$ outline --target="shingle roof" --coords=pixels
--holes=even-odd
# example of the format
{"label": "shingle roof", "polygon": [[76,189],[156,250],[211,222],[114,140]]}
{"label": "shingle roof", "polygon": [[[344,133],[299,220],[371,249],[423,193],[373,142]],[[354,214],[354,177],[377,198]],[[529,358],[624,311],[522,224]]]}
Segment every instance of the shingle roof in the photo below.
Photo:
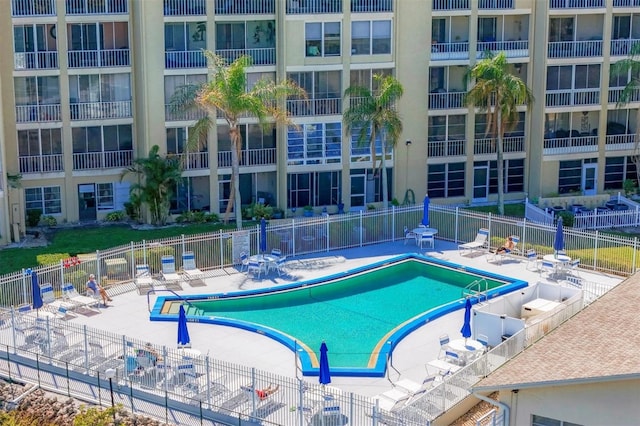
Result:
{"label": "shingle roof", "polygon": [[640,376],[640,294],[640,272],[620,284],[498,369],[474,386],[473,391],[479,391],[548,385],[566,381],[587,381]]}

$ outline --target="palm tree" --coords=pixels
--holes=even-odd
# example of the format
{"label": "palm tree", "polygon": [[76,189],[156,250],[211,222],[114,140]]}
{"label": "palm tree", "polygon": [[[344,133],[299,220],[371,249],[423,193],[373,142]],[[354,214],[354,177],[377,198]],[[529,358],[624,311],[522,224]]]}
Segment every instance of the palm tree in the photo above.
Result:
{"label": "palm tree", "polygon": [[[630,77],[620,95],[616,105],[617,109],[623,107],[629,104],[629,102],[637,102],[640,98],[639,94],[640,84],[640,43],[634,43],[631,47],[628,57],[613,64],[611,72],[614,76],[628,75],[630,71]],[[631,157],[632,162],[636,167],[636,174],[637,184],[640,184],[640,127],[637,127],[636,131],[634,147],[634,153]],[[640,123],[640,108],[637,111],[637,123]]]}
{"label": "palm tree", "polygon": [[517,107],[524,104],[528,108],[534,103],[534,97],[531,91],[523,80],[508,72],[508,65],[505,53],[501,51],[496,57],[490,52],[486,52],[484,58],[477,63],[467,71],[467,78],[476,82],[474,86],[465,94],[465,103],[487,113],[487,134],[492,133],[496,140],[498,192],[498,210],[500,214],[504,215],[504,175],[503,152],[503,138],[505,133],[517,125],[519,115]]}
{"label": "palm tree", "polygon": [[[404,90],[400,82],[390,75],[377,74],[372,77],[379,87],[375,93],[367,87],[357,86],[352,86],[346,89],[344,94],[351,99],[351,106],[346,109],[343,114],[343,120],[345,131],[349,136],[349,142],[352,130],[357,130],[357,143],[361,146],[369,145],[371,151],[372,167],[374,174],[381,172],[382,180],[383,207],[388,207],[388,194],[387,171],[385,164],[385,159],[388,148],[392,150],[399,138],[403,128],[401,119],[395,107],[396,102],[402,97]],[[382,156],[376,173],[376,137],[380,136]]]}
{"label": "palm tree", "polygon": [[238,229],[242,226],[241,204],[239,178],[239,159],[241,154],[242,140],[238,120],[243,116],[255,117],[263,127],[267,128],[273,121],[277,124],[291,124],[287,111],[282,105],[282,100],[294,96],[304,99],[308,98],[306,92],[292,81],[287,80],[277,83],[265,78],[259,80],[252,88],[248,88],[246,70],[252,63],[251,57],[243,56],[229,64],[221,57],[210,51],[203,52],[208,59],[210,75],[209,81],[200,85],[187,85],[178,89],[171,99],[171,103],[175,111],[197,108],[208,112],[207,116],[197,121],[191,131],[187,143],[187,150],[194,150],[206,140],[206,135],[220,113],[227,122],[232,146],[232,171],[231,192],[224,219],[226,223],[233,208]]}

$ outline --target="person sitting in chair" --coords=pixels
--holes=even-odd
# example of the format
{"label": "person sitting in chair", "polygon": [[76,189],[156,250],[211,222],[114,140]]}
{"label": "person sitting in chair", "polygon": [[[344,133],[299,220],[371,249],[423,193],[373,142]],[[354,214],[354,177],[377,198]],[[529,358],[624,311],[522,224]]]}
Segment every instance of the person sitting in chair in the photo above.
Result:
{"label": "person sitting in chair", "polygon": [[509,236],[505,241],[501,247],[496,250],[496,254],[505,253],[509,253],[513,249],[515,245],[511,236]]}
{"label": "person sitting in chair", "polygon": [[260,400],[264,400],[265,399],[269,396],[279,390],[279,384],[274,387],[270,384],[267,388],[261,389],[257,389],[255,390],[256,394]]}

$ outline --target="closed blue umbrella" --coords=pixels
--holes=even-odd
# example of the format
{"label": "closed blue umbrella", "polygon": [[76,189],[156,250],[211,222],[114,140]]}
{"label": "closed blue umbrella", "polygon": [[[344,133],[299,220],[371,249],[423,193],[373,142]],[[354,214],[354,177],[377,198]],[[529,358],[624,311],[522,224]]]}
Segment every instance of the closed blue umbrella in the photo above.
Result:
{"label": "closed blue umbrella", "polygon": [[425,196],[423,204],[423,216],[421,224],[427,227],[429,227],[429,208],[430,200],[427,194]]}
{"label": "closed blue umbrella", "polygon": [[264,217],[261,219],[260,226],[260,250],[262,253],[266,252],[267,248],[267,240],[266,221]]}
{"label": "closed blue umbrella", "polygon": [[557,227],[554,242],[553,247],[555,251],[555,256],[557,257],[559,251],[563,251],[564,249],[564,241],[563,228],[562,217],[559,217],[557,223]]}
{"label": "closed blue umbrella", "polygon": [[43,302],[42,298],[41,291],[38,281],[37,273],[34,270],[31,274],[32,288],[32,303],[33,309],[38,309],[43,306]]}
{"label": "closed blue umbrella", "polygon": [[325,343],[326,342],[322,342],[320,349],[320,354],[319,377],[319,384],[325,385],[331,383],[330,366],[329,368],[328,354],[327,356],[328,349]]}
{"label": "closed blue umbrella", "polygon": [[466,339],[471,337],[471,308],[472,306],[470,298],[467,298],[465,305],[464,322],[460,332],[465,339],[465,345],[466,343]]}
{"label": "closed blue umbrella", "polygon": [[177,341],[179,346],[188,346],[190,343],[190,339],[188,330],[187,325],[187,320],[185,311],[183,305],[180,305],[179,309],[178,328],[178,337]]}

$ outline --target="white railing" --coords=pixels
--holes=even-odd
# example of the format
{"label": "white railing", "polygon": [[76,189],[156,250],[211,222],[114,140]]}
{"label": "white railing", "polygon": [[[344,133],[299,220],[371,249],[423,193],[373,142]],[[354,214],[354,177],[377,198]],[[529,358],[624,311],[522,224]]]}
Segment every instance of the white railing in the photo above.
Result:
{"label": "white railing", "polygon": [[258,15],[263,14],[275,14],[275,1],[240,1],[216,0],[215,7],[215,13],[218,15],[231,15],[254,14]]}
{"label": "white railing", "polygon": [[183,164],[185,170],[205,169],[209,167],[208,152],[188,152],[190,153],[173,154],[178,157]]}
{"label": "white railing", "polygon": [[319,0],[287,0],[286,14],[314,14],[337,13],[342,13],[342,0],[335,1]]}
{"label": "white railing", "polygon": [[528,48],[529,44],[528,40],[520,40],[518,41],[506,41],[484,42],[478,42],[477,47],[476,58],[479,59],[483,58],[486,50],[494,52],[500,51],[504,51],[507,57],[529,57],[529,52]]}
{"label": "white railing", "polygon": [[445,42],[443,43],[432,43],[431,48],[431,60],[446,60],[469,59],[469,42],[457,42],[451,43]]}
{"label": "white railing", "polygon": [[459,10],[466,10],[470,9],[470,0],[433,0],[432,6],[434,11]]}
{"label": "white railing", "polygon": [[429,109],[444,109],[465,108],[466,106],[464,103],[465,92],[444,92],[440,93],[429,93]]}
{"label": "white railing", "polygon": [[[624,89],[623,87],[615,87],[613,88],[609,88],[608,97],[608,103],[617,103],[621,100],[621,96]],[[640,102],[640,89],[636,89],[630,93],[629,98],[626,102]]]}
{"label": "white railing", "polygon": [[[496,153],[496,138],[483,138],[474,140],[474,154],[478,155],[483,154],[492,154]],[[508,137],[503,137],[503,153],[518,152],[524,152],[524,136],[510,136]]]}
{"label": "white railing", "polygon": [[48,105],[16,105],[16,122],[42,122],[61,121],[61,104],[50,104]]}
{"label": "white railing", "polygon": [[31,16],[56,16],[56,0],[12,0],[11,4],[12,8],[12,16],[16,17]]}
{"label": "white railing", "polygon": [[165,104],[165,121],[193,121],[198,120],[206,116],[206,112],[201,110],[202,109],[195,108],[187,110],[175,110],[174,106],[170,104]]}
{"label": "white railing", "polygon": [[585,9],[590,8],[601,8],[605,7],[605,0],[549,0],[550,8],[554,9],[577,8]]}
{"label": "white railing", "polygon": [[351,0],[350,10],[355,13],[362,12],[393,12],[393,0]]}
{"label": "white railing", "polygon": [[573,153],[598,152],[598,136],[577,136],[574,137],[544,139],[544,144],[543,155],[553,155]]}
{"label": "white railing", "polygon": [[455,140],[439,141],[429,140],[428,143],[428,157],[435,157],[458,156],[466,155],[466,140]]}
{"label": "white railing", "polygon": [[608,210],[596,209],[592,211],[578,213],[574,217],[574,222],[573,227],[577,229],[608,229],[615,228],[636,227],[640,225],[640,210],[637,206],[635,209],[625,210]]}
{"label": "white railing", "polygon": [[227,63],[231,63],[240,57],[246,55],[252,57],[252,65],[275,65],[275,48],[252,48],[250,49],[216,49],[215,53],[224,58]]}
{"label": "white railing", "polygon": [[122,49],[92,50],[77,50],[69,51],[68,54],[69,68],[83,68],[106,67],[111,67],[130,66],[130,51],[127,47]]}
{"label": "white railing", "polygon": [[102,102],[74,103],[70,104],[71,120],[90,120],[97,119],[120,118],[127,118],[132,116],[131,106],[132,102],[130,101],[114,101],[112,102]]}
{"label": "white railing", "polygon": [[588,57],[602,57],[603,40],[589,40],[587,41],[571,41],[549,42],[548,45],[548,57],[551,58]]}
{"label": "white railing", "polygon": [[480,9],[514,9],[514,0],[479,0],[478,7]]}
{"label": "white railing", "polygon": [[326,99],[292,100],[287,100],[287,109],[290,114],[294,116],[334,115],[341,114],[342,98],[328,98]]}
{"label": "white railing", "polygon": [[206,15],[206,0],[164,0],[164,16],[183,16]]}
{"label": "white railing", "polygon": [[628,56],[630,52],[633,45],[639,43],[640,39],[619,39],[615,40],[611,40],[610,45],[610,56]]}
{"label": "white railing", "polygon": [[545,94],[545,104],[547,107],[568,106],[593,105],[599,105],[600,101],[600,89],[572,89],[567,90],[547,90]]}
{"label": "white railing", "polygon": [[555,222],[555,216],[553,210],[544,210],[533,204],[531,204],[527,198],[525,201],[525,217],[526,219],[536,223],[551,226],[553,226]]}
{"label": "white railing", "polygon": [[[276,148],[264,148],[260,149],[253,149],[243,150],[241,153],[240,162],[240,166],[248,166],[271,165],[276,164]],[[231,151],[218,151],[218,168],[227,167],[231,167],[232,165]]]}
{"label": "white railing", "polygon": [[14,70],[35,69],[55,69],[59,67],[58,60],[58,51],[45,51],[43,52],[22,52],[14,53]]}
{"label": "white railing", "polygon": [[613,0],[613,7],[636,7],[640,6],[640,0]]}
{"label": "white railing", "polygon": [[635,149],[635,142],[636,134],[625,134],[623,135],[607,135],[605,138],[605,148],[607,151],[626,150],[631,150]]}
{"label": "white railing", "polygon": [[52,155],[28,156],[19,156],[19,163],[20,173],[28,174],[29,173],[42,173],[64,171],[63,154],[54,154]]}
{"label": "white railing", "polygon": [[128,12],[127,5],[129,0],[104,0],[100,1],[92,0],[66,0],[66,11],[67,15],[118,14],[127,14]]}
{"label": "white railing", "polygon": [[169,69],[186,68],[205,68],[207,64],[206,58],[200,50],[195,51],[165,51],[165,68]]}
{"label": "white railing", "polygon": [[121,150],[117,151],[108,151],[84,153],[73,153],[73,170],[90,170],[108,168],[122,168],[130,166],[132,164],[133,152],[132,150]]}

